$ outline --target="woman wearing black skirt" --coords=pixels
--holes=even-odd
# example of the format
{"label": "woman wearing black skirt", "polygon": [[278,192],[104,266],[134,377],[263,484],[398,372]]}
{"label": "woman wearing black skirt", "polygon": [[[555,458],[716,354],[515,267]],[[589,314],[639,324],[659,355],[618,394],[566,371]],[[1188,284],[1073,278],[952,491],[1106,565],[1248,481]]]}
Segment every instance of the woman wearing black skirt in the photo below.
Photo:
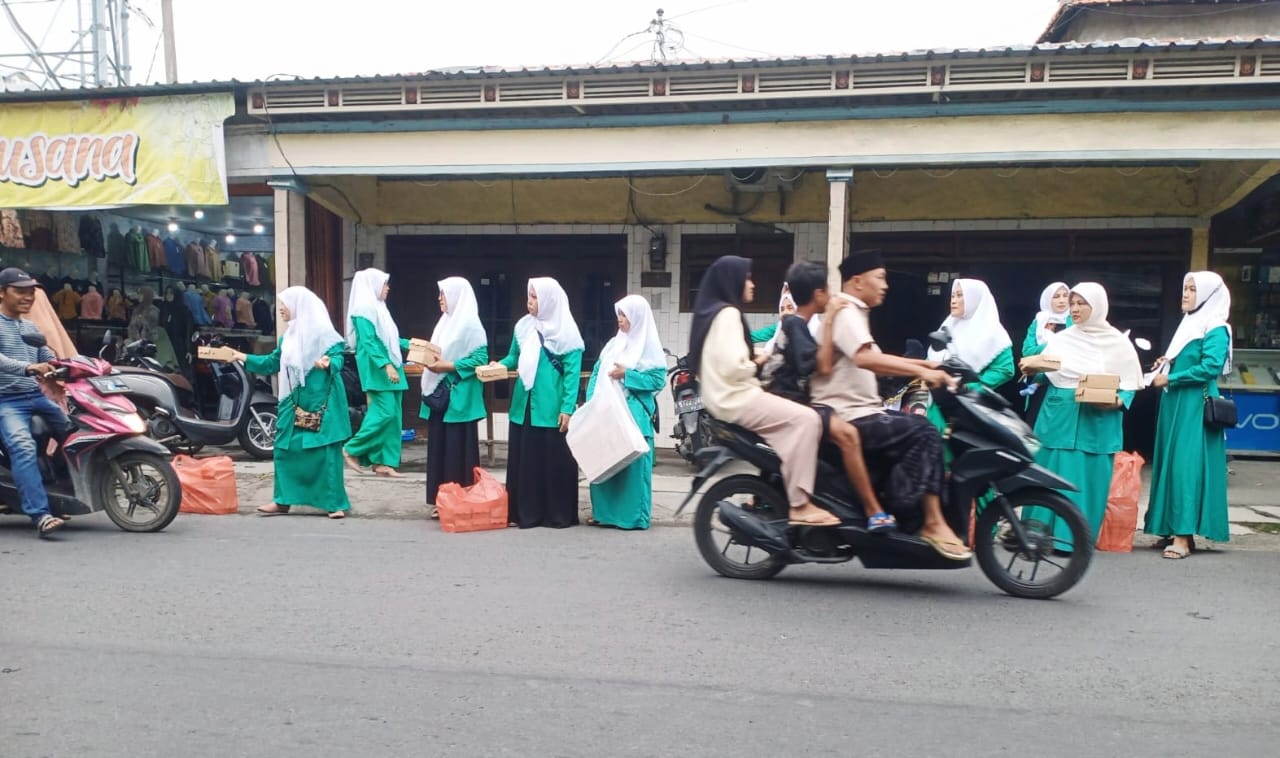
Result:
{"label": "woman wearing black skirt", "polygon": [[477,299],[469,282],[463,277],[449,277],[439,282],[439,304],[442,315],[432,334],[431,342],[441,348],[441,355],[432,363],[425,365],[421,383],[423,403],[419,416],[428,421],[426,491],[426,502],[432,518],[439,518],[435,505],[438,489],[443,482],[454,482],[467,486],[474,484],[474,468],[479,465],[478,421],[485,419],[483,387],[475,375],[476,368],[488,363],[487,335],[479,319]]}
{"label": "woman wearing black skirt", "polygon": [[518,372],[510,407],[509,446],[507,480],[510,523],[521,528],[545,527],[562,528],[578,524],[578,486],[577,467],[564,436],[577,401],[584,344],[570,310],[564,290],[553,278],[533,278],[528,282],[528,314],[517,323],[509,354],[495,364]]}

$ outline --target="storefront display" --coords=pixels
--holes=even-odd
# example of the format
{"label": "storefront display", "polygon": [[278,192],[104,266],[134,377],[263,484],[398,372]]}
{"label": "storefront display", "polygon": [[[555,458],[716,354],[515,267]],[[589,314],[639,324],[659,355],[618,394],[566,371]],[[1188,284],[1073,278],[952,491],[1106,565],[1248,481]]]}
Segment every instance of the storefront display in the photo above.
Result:
{"label": "storefront display", "polygon": [[1233,353],[1233,372],[1219,382],[1221,392],[1237,404],[1238,425],[1225,432],[1228,453],[1245,455],[1272,454],[1280,455],[1280,350],[1237,349]]}

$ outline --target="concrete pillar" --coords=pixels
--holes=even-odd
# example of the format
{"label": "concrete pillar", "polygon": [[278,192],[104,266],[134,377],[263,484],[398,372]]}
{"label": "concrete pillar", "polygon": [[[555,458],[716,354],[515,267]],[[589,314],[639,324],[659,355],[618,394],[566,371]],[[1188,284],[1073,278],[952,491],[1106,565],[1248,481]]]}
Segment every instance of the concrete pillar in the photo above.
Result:
{"label": "concrete pillar", "polygon": [[[305,223],[305,196],[285,189],[274,189],[274,225],[275,287],[278,300],[279,293],[293,285],[305,285]],[[284,326],[277,312],[277,334],[283,334]]]}
{"label": "concrete pillar", "polygon": [[840,291],[841,284],[838,267],[848,253],[848,235],[849,213],[853,173],[851,169],[829,169],[826,174],[829,185],[829,198],[828,233],[826,263],[828,268],[830,292]]}
{"label": "concrete pillar", "polygon": [[1190,270],[1195,271],[1209,270],[1209,228],[1207,224],[1205,226],[1193,228],[1192,232],[1190,266]]}

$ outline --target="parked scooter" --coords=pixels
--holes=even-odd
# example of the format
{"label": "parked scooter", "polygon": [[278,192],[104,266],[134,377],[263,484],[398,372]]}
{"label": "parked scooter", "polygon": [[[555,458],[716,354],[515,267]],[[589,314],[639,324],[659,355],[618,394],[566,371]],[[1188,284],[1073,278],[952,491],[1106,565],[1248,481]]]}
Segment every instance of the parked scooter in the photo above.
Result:
{"label": "parked scooter", "polygon": [[[155,344],[140,340],[124,344],[116,366],[117,375],[147,423],[151,436],[173,451],[193,452],[205,445],[225,445],[238,441],[242,448],[255,458],[263,460],[272,458],[277,420],[277,399],[268,384],[260,379],[251,379],[241,364],[234,362],[208,362],[212,384],[216,392],[216,403],[202,404],[197,396],[197,389],[181,374],[173,373],[155,359]],[[109,332],[103,342],[110,342]]]}
{"label": "parked scooter", "polygon": [[664,354],[675,359],[675,364],[667,370],[668,381],[677,419],[671,435],[676,442],[675,451],[690,464],[695,464],[697,453],[711,444],[709,431],[706,422],[709,417],[704,409],[693,371],[688,367],[687,356],[676,356],[664,347]]}
{"label": "parked scooter", "polygon": [[[180,510],[181,486],[168,458],[168,450],[146,436],[147,426],[127,396],[128,388],[112,375],[112,366],[103,360],[80,356],[50,362],[56,370],[45,378],[64,380],[71,430],[52,456],[47,454],[51,433],[45,421],[37,416],[32,419],[32,432],[38,451],[38,463],[49,498],[51,512],[59,516],[75,516],[104,511],[121,530],[136,532],[156,532],[169,525]],[[22,514],[7,452],[0,446],[0,497],[6,513]],[[24,342],[37,347],[46,344],[42,335],[23,335]]]}
{"label": "parked scooter", "polygon": [[[953,455],[947,495],[952,503],[968,503],[989,489],[995,496],[977,515],[973,549],[982,572],[1004,592],[1023,598],[1051,598],[1068,590],[1082,578],[1094,552],[1089,526],[1079,509],[1057,490],[1076,490],[1073,485],[1033,462],[1040,445],[1034,434],[1002,397],[984,388],[968,389],[963,384],[978,381],[976,371],[957,359],[949,359],[941,368],[961,382],[960,388],[931,390],[951,429],[947,442]],[[711,485],[698,504],[694,525],[697,545],[704,560],[718,573],[733,578],[766,580],[792,563],[844,563],[856,557],[866,568],[958,569],[971,563],[942,557],[927,542],[906,532],[868,532],[864,512],[843,472],[838,455],[820,457],[813,502],[840,517],[842,524],[834,527],[800,527],[788,525],[788,509],[777,454],[753,432],[712,419],[709,423],[717,444],[700,455],[703,464],[677,516],[713,474],[732,461],[743,461],[758,469],[758,473],[730,475]],[[919,516],[897,513],[901,528],[912,529]],[[1055,538],[1054,523],[1065,526],[1070,539]],[[946,344],[946,334],[930,335]]]}

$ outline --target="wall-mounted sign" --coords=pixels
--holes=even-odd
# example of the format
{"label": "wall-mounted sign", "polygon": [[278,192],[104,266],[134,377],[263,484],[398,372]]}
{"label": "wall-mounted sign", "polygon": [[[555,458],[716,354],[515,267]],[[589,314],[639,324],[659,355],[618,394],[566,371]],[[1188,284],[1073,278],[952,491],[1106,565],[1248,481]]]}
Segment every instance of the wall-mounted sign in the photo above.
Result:
{"label": "wall-mounted sign", "polygon": [[234,98],[230,92],[199,95],[4,104],[0,128],[0,208],[53,208],[104,207],[137,204],[226,205],[227,195],[223,123],[234,111]]}

